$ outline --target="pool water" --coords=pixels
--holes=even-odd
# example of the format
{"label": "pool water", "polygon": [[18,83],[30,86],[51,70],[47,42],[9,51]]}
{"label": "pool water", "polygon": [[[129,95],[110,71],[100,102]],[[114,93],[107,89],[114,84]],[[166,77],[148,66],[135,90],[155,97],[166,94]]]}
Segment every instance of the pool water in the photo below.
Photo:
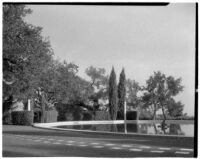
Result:
{"label": "pool water", "polygon": [[171,135],[190,136],[194,137],[194,124],[180,124],[174,123],[166,124],[163,128],[160,123],[127,123],[125,124],[102,124],[84,125],[75,125],[61,126],[57,126],[57,128],[72,129],[80,130],[84,130],[110,132],[126,133],[131,134],[131,133],[146,134],[154,134],[154,135],[158,134]]}

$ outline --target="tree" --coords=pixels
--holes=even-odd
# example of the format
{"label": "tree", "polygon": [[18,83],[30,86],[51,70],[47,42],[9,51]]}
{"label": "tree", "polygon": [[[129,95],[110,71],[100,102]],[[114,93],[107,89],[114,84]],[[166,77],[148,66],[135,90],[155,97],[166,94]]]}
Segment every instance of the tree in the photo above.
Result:
{"label": "tree", "polygon": [[158,111],[159,107],[158,108],[157,103],[153,94],[148,93],[150,92],[145,92],[143,95],[141,100],[143,104],[142,105],[142,109],[146,111],[151,113],[153,120],[156,120],[156,112]]}
{"label": "tree", "polygon": [[85,71],[87,75],[91,78],[91,86],[95,86],[96,88],[100,88],[101,86],[105,86],[107,83],[107,76],[105,74],[106,72],[104,68],[96,68],[92,66],[90,66],[90,67],[85,70],[87,71]]}
{"label": "tree", "polygon": [[[3,100],[6,101],[9,99],[14,100],[14,99],[21,100],[25,102],[28,98],[34,100],[37,98],[37,90],[38,90],[41,77],[48,68],[52,62],[52,58],[53,52],[51,48],[49,40],[42,37],[41,34],[42,28],[34,26],[25,22],[23,18],[28,14],[30,14],[32,10],[27,9],[25,5],[18,5],[10,4],[8,5],[3,5]],[[42,104],[42,109],[46,105]]]}
{"label": "tree", "polygon": [[167,111],[166,113],[170,116],[172,117],[176,117],[183,116],[183,111],[184,105],[179,101],[177,102],[172,98],[168,100],[166,104],[167,105],[166,110],[167,108],[166,112]]}
{"label": "tree", "polygon": [[109,108],[110,116],[112,120],[116,120],[117,116],[118,107],[117,106],[117,90],[116,75],[113,67],[112,69],[109,80]]}
{"label": "tree", "polygon": [[34,26],[25,22],[23,18],[28,14],[31,13],[31,10],[26,8],[24,5],[16,5],[11,4],[7,5],[3,5],[3,90],[4,100],[10,96],[14,96],[15,99],[26,99],[32,97],[34,93],[37,86],[38,78],[43,72],[43,71],[48,65],[52,59],[52,55],[53,53],[49,41],[41,36],[41,32],[42,28]]}
{"label": "tree", "polygon": [[141,89],[138,82],[134,81],[136,80],[127,79],[126,83],[127,97],[127,105],[133,107],[133,108],[137,108],[139,106],[140,100],[138,96],[137,95],[137,94]]}
{"label": "tree", "polygon": [[91,79],[90,85],[93,91],[93,92],[90,97],[91,100],[93,101],[95,109],[98,109],[99,105],[99,99],[107,100],[108,90],[108,76],[104,73],[106,73],[104,68],[96,68],[92,66],[91,66],[85,70],[86,73]]}
{"label": "tree", "polygon": [[39,87],[43,89],[48,95],[48,91],[49,92],[49,96],[53,95],[54,100],[57,102],[65,104],[76,103],[76,104],[81,103],[85,103],[91,93],[91,89],[89,86],[90,83],[85,80],[81,78],[77,75],[78,70],[78,66],[72,63],[67,63],[65,60],[64,62],[54,61],[54,62],[51,67],[49,67],[40,79]]}
{"label": "tree", "polygon": [[[27,9],[25,5],[16,5],[11,4],[7,5],[3,5],[3,97],[4,101],[11,100],[14,98],[19,100],[22,99],[27,100],[27,98],[32,98],[35,102],[35,107],[39,108],[44,115],[44,111],[52,108],[56,102],[67,103],[84,103],[88,99],[88,95],[90,92],[89,83],[78,76],[77,75],[78,70],[78,66],[72,63],[62,62],[53,59],[53,51],[51,48],[49,40],[42,37],[41,34],[42,28],[34,26],[25,22],[23,18],[28,14],[31,13],[31,9]],[[42,116],[42,121],[44,118]]]}
{"label": "tree", "polygon": [[124,68],[123,68],[120,74],[120,77],[118,87],[118,102],[119,116],[122,117],[124,113],[124,106],[126,98],[126,79],[125,75]]}
{"label": "tree", "polygon": [[163,113],[164,119],[166,119],[165,110],[167,107],[167,102],[176,95],[183,90],[183,86],[181,84],[181,78],[175,79],[174,77],[170,76],[166,77],[166,75],[161,73],[159,70],[158,72],[154,72],[154,75],[149,78],[146,82],[147,86],[146,87],[146,93],[144,93],[143,99],[144,105],[148,107],[148,106],[152,107],[153,113],[153,119],[155,119],[156,115],[156,111],[159,109],[161,109]]}

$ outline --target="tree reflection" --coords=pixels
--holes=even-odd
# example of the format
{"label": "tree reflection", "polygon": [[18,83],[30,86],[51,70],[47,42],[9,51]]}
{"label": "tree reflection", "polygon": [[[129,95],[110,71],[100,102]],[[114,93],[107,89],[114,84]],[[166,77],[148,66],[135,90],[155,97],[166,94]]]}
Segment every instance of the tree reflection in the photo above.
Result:
{"label": "tree reflection", "polygon": [[147,134],[148,132],[148,125],[146,124],[141,124],[140,127],[140,133]]}
{"label": "tree reflection", "polygon": [[167,125],[165,120],[164,119],[158,127],[161,129],[162,133],[161,131],[162,134],[167,134],[166,130],[170,127]]}
{"label": "tree reflection", "polygon": [[127,126],[127,132],[136,133],[138,133],[139,129],[139,125],[136,123],[130,123],[132,124],[128,123]]}
{"label": "tree reflection", "polygon": [[111,127],[111,131],[114,132],[118,132],[117,125],[118,124],[112,124]]}
{"label": "tree reflection", "polygon": [[169,131],[170,134],[175,135],[185,135],[185,134],[181,129],[181,128],[180,124],[170,124]]}

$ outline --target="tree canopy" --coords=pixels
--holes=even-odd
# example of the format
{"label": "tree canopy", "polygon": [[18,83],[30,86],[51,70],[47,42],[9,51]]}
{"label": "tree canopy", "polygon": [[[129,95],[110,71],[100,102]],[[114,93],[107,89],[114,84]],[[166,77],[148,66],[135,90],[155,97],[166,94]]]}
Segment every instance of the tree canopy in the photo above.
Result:
{"label": "tree canopy", "polygon": [[134,80],[128,79],[126,81],[127,99],[127,105],[133,107],[133,108],[137,108],[140,102],[140,99],[137,95],[137,94],[141,89],[141,87],[140,87],[138,82]]}
{"label": "tree canopy", "polygon": [[166,114],[171,117],[177,117],[185,115],[183,114],[183,110],[184,106],[180,101],[176,102],[173,98],[171,98],[167,101],[166,106],[167,104],[166,109]]}
{"label": "tree canopy", "polygon": [[95,109],[98,109],[100,105],[99,106],[99,101],[100,99],[105,100],[109,99],[108,98],[108,77],[104,68],[98,68],[91,66],[87,68],[85,72],[89,76],[91,80],[90,83],[90,87],[93,91],[90,96],[89,98],[93,101]]}
{"label": "tree canopy", "polygon": [[119,116],[122,117],[124,113],[124,106],[126,99],[126,80],[124,68],[123,68],[120,74],[119,82],[118,87],[118,104]]}
{"label": "tree canopy", "polygon": [[149,107],[151,107],[151,109],[153,113],[153,117],[155,120],[156,115],[156,111],[160,109],[162,110],[164,118],[165,118],[165,109],[167,109],[167,105],[168,105],[170,100],[172,100],[172,98],[182,91],[183,91],[183,87],[181,84],[181,78],[179,78],[175,79],[174,77],[170,76],[167,77],[164,73],[163,75],[160,71],[156,72],[153,72],[155,73],[151,76],[149,78],[146,82],[146,91],[144,94],[143,98],[144,106]]}
{"label": "tree canopy", "polygon": [[26,98],[32,96],[34,92],[34,89],[38,82],[38,78],[48,66],[52,59],[52,55],[53,53],[49,41],[41,36],[41,32],[42,28],[38,27],[28,24],[24,21],[23,17],[32,12],[31,10],[26,8],[24,5],[4,5],[3,8],[3,86],[4,90],[3,94],[5,98],[12,95],[19,99],[20,98]]}
{"label": "tree canopy", "polygon": [[116,120],[117,116],[118,106],[118,101],[117,90],[116,75],[113,67],[112,69],[109,80],[109,106],[110,116],[112,120]]}

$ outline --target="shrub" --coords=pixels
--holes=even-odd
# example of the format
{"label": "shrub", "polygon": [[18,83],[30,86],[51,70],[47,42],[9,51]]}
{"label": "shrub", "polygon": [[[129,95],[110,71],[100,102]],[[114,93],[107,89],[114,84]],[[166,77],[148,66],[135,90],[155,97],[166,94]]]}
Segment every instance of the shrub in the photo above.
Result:
{"label": "shrub", "polygon": [[80,109],[76,109],[73,113],[73,121],[81,121],[83,114],[82,116],[82,111]]}
{"label": "shrub", "polygon": [[82,121],[83,119],[83,121],[87,121],[92,120],[93,117],[91,113],[87,112],[84,112],[83,115]]}
{"label": "shrub", "polygon": [[58,117],[57,120],[60,121],[81,121],[83,117],[84,113],[84,112],[81,106],[77,105],[63,104],[60,103],[56,105],[56,109],[58,113]]}
{"label": "shrub", "polygon": [[[62,120],[58,120],[61,121],[73,121],[74,120],[73,113],[65,113],[65,118],[64,116]],[[61,119],[61,118],[60,117],[60,119]]]}
{"label": "shrub", "polygon": [[33,111],[14,111],[11,113],[12,119],[13,126],[14,125],[32,125],[33,121]]}
{"label": "shrub", "polygon": [[[126,119],[129,120],[138,120],[139,114],[139,112],[137,111],[127,111],[126,114]],[[117,120],[124,120],[124,114],[118,113]]]}
{"label": "shrub", "polygon": [[93,120],[110,120],[110,116],[109,112],[103,111],[95,111],[95,119]]}

